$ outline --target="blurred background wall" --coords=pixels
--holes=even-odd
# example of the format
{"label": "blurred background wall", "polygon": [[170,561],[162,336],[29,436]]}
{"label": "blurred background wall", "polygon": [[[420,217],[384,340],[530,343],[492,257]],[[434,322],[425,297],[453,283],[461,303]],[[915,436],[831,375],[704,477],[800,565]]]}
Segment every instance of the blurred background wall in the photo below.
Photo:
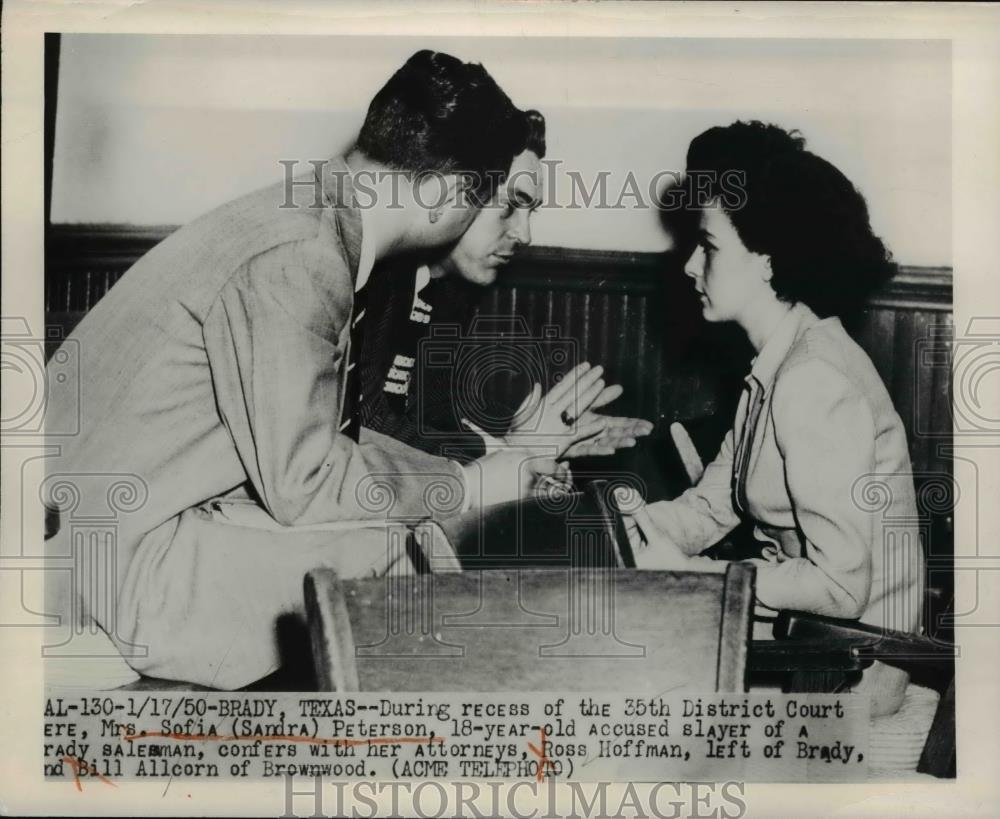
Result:
{"label": "blurred background wall", "polygon": [[[53,166],[52,223],[178,225],[233,197],[281,178],[279,159],[322,159],[343,150],[354,138],[370,98],[393,71],[417,48],[436,48],[485,65],[518,106],[539,108],[547,117],[549,158],[558,161],[555,202],[570,200],[569,169],[590,184],[605,170],[610,199],[615,202],[631,170],[643,189],[658,171],[682,168],[688,140],[708,126],[755,117],[802,130],[811,148],[840,167],[868,198],[874,224],[903,264],[930,266],[950,265],[951,162],[950,50],[947,41],[806,40],[466,38],[454,39],[102,35],[76,34],[62,36]],[[670,247],[655,212],[626,196],[621,209],[545,209],[535,221],[535,245],[655,252]]]}

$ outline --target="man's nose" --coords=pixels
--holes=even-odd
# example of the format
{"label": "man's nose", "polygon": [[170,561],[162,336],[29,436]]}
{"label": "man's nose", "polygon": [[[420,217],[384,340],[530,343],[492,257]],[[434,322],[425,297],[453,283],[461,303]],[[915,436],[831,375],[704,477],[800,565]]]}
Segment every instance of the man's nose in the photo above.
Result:
{"label": "man's nose", "polygon": [[532,239],[530,225],[531,212],[527,209],[519,208],[516,211],[508,231],[511,238],[520,244],[525,245],[530,245]]}

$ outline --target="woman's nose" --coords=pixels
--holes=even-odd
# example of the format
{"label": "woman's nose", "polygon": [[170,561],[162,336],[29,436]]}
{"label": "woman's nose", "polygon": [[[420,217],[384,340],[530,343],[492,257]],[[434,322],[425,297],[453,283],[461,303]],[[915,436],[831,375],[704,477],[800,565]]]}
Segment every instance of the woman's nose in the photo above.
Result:
{"label": "woman's nose", "polygon": [[695,248],[684,267],[684,273],[693,279],[697,279],[703,272],[703,250],[700,246]]}

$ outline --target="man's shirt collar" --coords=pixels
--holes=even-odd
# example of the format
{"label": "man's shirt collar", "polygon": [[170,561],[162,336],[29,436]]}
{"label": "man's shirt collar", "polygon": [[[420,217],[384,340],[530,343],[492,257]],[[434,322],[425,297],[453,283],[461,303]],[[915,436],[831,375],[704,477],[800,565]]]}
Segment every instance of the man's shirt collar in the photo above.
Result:
{"label": "man's shirt collar", "polygon": [[[355,292],[361,290],[368,281],[376,261],[375,254],[375,237],[373,225],[373,219],[367,208],[358,207],[361,221],[361,247],[357,275],[355,281]],[[351,176],[352,171],[345,161],[345,167]]]}
{"label": "man's shirt collar", "polygon": [[366,208],[359,207],[355,194],[351,170],[343,158],[336,157],[326,162],[322,181],[325,206],[331,215],[346,250],[351,273],[354,280],[356,293],[366,284],[376,261],[375,250],[375,234],[371,214],[366,213]]}

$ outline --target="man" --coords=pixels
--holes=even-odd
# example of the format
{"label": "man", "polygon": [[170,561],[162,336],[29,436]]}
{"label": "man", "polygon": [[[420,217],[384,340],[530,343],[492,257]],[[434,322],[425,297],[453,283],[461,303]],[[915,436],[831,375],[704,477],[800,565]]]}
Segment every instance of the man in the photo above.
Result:
{"label": "man", "polygon": [[[553,409],[559,393],[554,391],[543,398],[541,385],[537,383],[519,407],[482,406],[481,396],[462,395],[461,376],[454,367],[432,366],[430,359],[448,345],[457,359],[464,345],[477,347],[477,341],[464,334],[484,288],[494,284],[499,273],[519,249],[531,243],[531,217],[543,200],[542,160],[546,154],[545,121],[539,111],[526,111],[528,127],[525,149],[515,157],[506,181],[450,251],[433,257],[408,255],[387,260],[373,270],[361,368],[363,394],[362,419],[365,426],[433,454],[468,460],[479,458],[490,448],[539,439],[546,421],[563,424]],[[580,419],[583,424],[603,422],[603,432],[573,444],[563,453],[566,458],[612,454],[619,448],[634,446],[636,437],[650,434],[653,424],[640,419],[601,416],[591,410],[613,402],[622,392],[619,386],[604,387],[599,367],[582,372],[570,391],[563,387],[567,398],[587,400],[589,387],[597,396]],[[456,331],[445,341],[436,341],[433,353],[426,342],[433,330],[447,327]],[[484,353],[481,366],[490,368],[489,350],[471,351]],[[467,410],[479,404],[478,418]]]}
{"label": "man", "polygon": [[[424,50],[412,56],[373,98],[355,148],[289,184],[281,183],[226,204],[183,227],[136,263],[72,333],[80,352],[80,434],[62,443],[49,471],[49,484],[74,485],[79,499],[87,476],[103,475],[133,487],[130,502],[120,503],[107,599],[82,578],[55,577],[45,587],[50,604],[75,626],[92,616],[139,673],[226,688],[240,687],[273,671],[281,662],[276,632],[283,615],[300,613],[304,572],[327,565],[347,575],[387,571],[385,532],[337,533],[308,526],[355,519],[428,515],[424,501],[430,484],[450,483],[466,508],[516,497],[528,483],[521,469],[526,453],[495,453],[467,466],[427,455],[371,431],[359,432],[351,337],[364,327],[365,282],[374,262],[392,253],[445,244],[459,237],[525,144],[525,119],[482,67]],[[74,522],[96,502],[84,497],[73,506],[54,488],[47,502],[58,511],[58,530],[49,542],[52,555],[71,555]],[[268,526],[239,526],[219,517],[217,500],[236,496],[264,511]],[[62,429],[75,406],[52,404],[48,422]],[[554,469],[554,462],[534,460],[540,471]],[[391,509],[376,502],[388,495]],[[113,486],[100,503],[111,503]]]}

